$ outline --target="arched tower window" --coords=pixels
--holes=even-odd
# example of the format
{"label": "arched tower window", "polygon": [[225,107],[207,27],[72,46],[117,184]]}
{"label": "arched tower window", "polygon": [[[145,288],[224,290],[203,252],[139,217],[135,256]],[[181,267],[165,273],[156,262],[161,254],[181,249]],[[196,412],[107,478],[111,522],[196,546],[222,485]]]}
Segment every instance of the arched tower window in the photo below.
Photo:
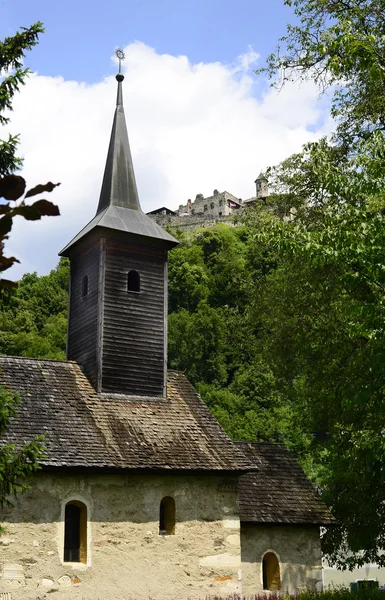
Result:
{"label": "arched tower window", "polygon": [[79,501],[74,500],[67,503],[65,507],[64,540],[64,562],[74,562],[87,563],[87,509],[86,505]]}
{"label": "arched tower window", "polygon": [[127,291],[134,292],[140,292],[140,276],[138,272],[134,270],[132,270],[128,272],[127,279]]}
{"label": "arched tower window", "polygon": [[278,559],[276,555],[272,552],[267,552],[263,557],[262,563],[263,585],[263,590],[270,590],[275,591],[280,590],[281,586],[280,573],[280,568]]}
{"label": "arched tower window", "polygon": [[160,506],[159,533],[162,535],[171,535],[175,534],[175,500],[171,497],[164,497],[161,501]]}
{"label": "arched tower window", "polygon": [[82,280],[82,297],[84,297],[88,295],[88,277],[89,276],[85,275]]}

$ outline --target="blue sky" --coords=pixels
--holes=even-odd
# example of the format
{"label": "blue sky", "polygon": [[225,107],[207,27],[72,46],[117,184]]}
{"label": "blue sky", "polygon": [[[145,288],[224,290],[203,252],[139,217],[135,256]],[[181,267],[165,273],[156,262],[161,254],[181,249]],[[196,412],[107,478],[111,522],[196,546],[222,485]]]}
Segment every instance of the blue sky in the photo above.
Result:
{"label": "blue sky", "polygon": [[279,93],[253,72],[276,47],[279,37],[285,34],[286,23],[293,20],[292,10],[284,5],[284,0],[132,0],[108,2],[97,0],[0,0],[0,38],[14,34],[17,28],[42,20],[46,29],[37,46],[27,54],[26,63],[34,72],[14,99],[10,125],[0,132],[2,139],[9,133],[20,133],[19,155],[24,158],[23,174],[29,187],[49,180],[62,183],[49,197],[60,206],[61,217],[27,223],[17,218],[7,245],[9,253],[18,257],[22,263],[11,270],[15,280],[25,272],[45,273],[55,266],[58,252],[93,216],[97,207],[113,116],[116,92],[114,49],[119,46],[125,49],[123,96],[128,130],[141,205],[145,212],[164,206],[174,209],[200,193],[210,196],[215,188],[246,199],[255,195],[255,179],[260,172],[300,150],[302,145],[330,132],[332,125],[328,113],[327,101],[320,102],[317,89],[312,82],[288,85]]}
{"label": "blue sky", "polygon": [[104,0],[1,0],[0,5],[0,38],[11,34],[21,25],[26,26],[38,20],[44,23],[46,30],[38,46],[28,58],[29,65],[43,75],[61,75],[65,78],[92,83],[111,72],[110,57],[115,46],[124,46],[137,40],[155,48],[157,52],[188,56],[191,62],[232,62],[235,57],[245,52],[251,44],[263,58],[274,49],[278,38],[285,33],[285,23],[292,18],[292,10],[284,6],[282,0],[115,0],[109,2]]}

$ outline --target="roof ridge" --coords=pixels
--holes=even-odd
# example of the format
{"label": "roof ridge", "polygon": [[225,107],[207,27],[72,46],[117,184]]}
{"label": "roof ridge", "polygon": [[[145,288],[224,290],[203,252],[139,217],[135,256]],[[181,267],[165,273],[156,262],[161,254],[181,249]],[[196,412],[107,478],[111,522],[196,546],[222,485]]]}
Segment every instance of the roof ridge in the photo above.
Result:
{"label": "roof ridge", "polygon": [[42,358],[34,357],[28,357],[13,355],[8,355],[2,354],[4,355],[0,355],[0,360],[3,359],[14,359],[24,361],[44,362],[51,362],[64,363],[73,364],[77,365],[77,362],[73,360],[61,359]]}

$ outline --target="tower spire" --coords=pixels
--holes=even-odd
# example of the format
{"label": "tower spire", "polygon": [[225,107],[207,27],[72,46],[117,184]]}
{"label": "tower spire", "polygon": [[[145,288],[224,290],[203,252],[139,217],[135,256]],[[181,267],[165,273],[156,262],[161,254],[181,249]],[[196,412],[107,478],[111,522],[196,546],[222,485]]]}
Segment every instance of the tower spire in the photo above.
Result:
{"label": "tower spire", "polygon": [[121,62],[125,58],[123,50],[117,49],[115,53],[119,61],[119,71],[116,77],[118,83],[116,107],[102,185],[97,214],[110,206],[115,206],[137,210],[141,210],[137,189],[127,131],[123,103],[122,84],[124,77],[121,71]]}

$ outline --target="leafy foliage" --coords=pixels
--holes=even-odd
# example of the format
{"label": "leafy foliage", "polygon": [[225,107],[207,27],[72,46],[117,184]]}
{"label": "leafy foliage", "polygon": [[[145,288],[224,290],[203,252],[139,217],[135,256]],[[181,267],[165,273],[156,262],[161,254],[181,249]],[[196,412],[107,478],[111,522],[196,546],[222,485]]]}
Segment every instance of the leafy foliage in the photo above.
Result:
{"label": "leafy foliage", "polygon": [[[24,444],[21,448],[17,448],[14,444],[7,443],[2,445],[0,449],[0,504],[9,503],[8,497],[23,492],[28,487],[25,481],[26,477],[37,471],[39,467],[38,463],[44,456],[44,437],[39,437],[28,443]],[[0,436],[5,432],[9,424],[11,416],[15,414],[19,400],[17,396],[0,387]]]}
{"label": "leafy foliage", "polygon": [[[275,267],[274,250],[255,244],[253,229],[249,226],[231,227],[224,225],[217,226],[181,235],[180,245],[170,253],[169,262],[170,313],[169,318],[169,363],[171,367],[184,370],[229,435],[240,440],[264,440],[285,439],[289,446],[301,449],[305,441],[295,425],[294,410],[283,400],[276,378],[262,354],[260,317],[257,313],[255,300],[261,292],[267,274]],[[256,210],[253,227],[262,227],[268,215]]]}
{"label": "leafy foliage", "polygon": [[[14,217],[18,215],[28,220],[38,220],[43,216],[59,216],[59,208],[45,199],[41,199],[30,205],[25,204],[25,199],[44,192],[50,192],[58,185],[50,182],[45,185],[39,185],[27,192],[22,200],[17,205],[16,203],[24,194],[26,186],[25,180],[21,177],[11,174],[22,166],[22,160],[16,156],[18,141],[18,136],[9,135],[7,141],[0,141],[0,197],[7,201],[0,203],[0,273],[8,269],[16,262],[20,262],[16,258],[4,255],[4,243],[12,229]],[[42,23],[38,22],[29,28],[23,28],[13,36],[5,38],[0,44],[0,71],[7,74],[0,83],[0,126],[9,122],[9,117],[4,116],[3,112],[12,110],[12,98],[24,82],[29,72],[28,68],[22,68],[26,50],[30,50],[38,41],[39,34],[43,32]],[[14,287],[18,284],[0,277],[0,290]],[[16,204],[11,206],[10,201]]]}
{"label": "leafy foliage", "polygon": [[[9,135],[7,141],[0,141],[0,199],[4,199],[0,203],[0,273],[11,267],[18,259],[4,255],[4,244],[12,228],[14,218],[19,215],[28,220],[36,220],[45,215],[59,215],[58,207],[44,199],[40,199],[29,205],[25,204],[25,199],[44,192],[50,192],[57,185],[50,183],[30,189],[21,201],[26,185],[24,178],[11,174],[22,166],[22,160],[16,156],[18,136]],[[38,42],[38,35],[44,30],[39,22],[29,28],[25,28],[0,43],[0,72],[5,74],[0,83],[0,124],[4,125],[9,122],[9,118],[3,112],[12,110],[12,98],[24,82],[30,70],[23,68],[23,59],[26,51],[31,49]],[[25,478],[39,468],[39,462],[44,456],[44,444],[42,438],[36,438],[20,447],[7,443],[0,447],[0,505],[7,501],[9,496],[23,491],[26,487]],[[31,332],[26,332],[26,327],[37,330],[38,311],[18,310],[18,320],[12,321],[12,312],[17,301],[13,294],[13,308],[9,305],[0,315],[3,328],[1,336],[6,352],[21,354],[29,350],[38,350],[32,345]],[[6,431],[10,420],[17,410],[19,398],[4,388],[0,388],[0,435]],[[17,284],[11,281],[0,278],[0,291],[6,289],[11,296]],[[19,336],[17,346],[10,344],[10,331],[13,331],[13,337]],[[7,298],[3,292],[0,298],[3,303]],[[56,339],[56,332],[51,332],[51,336]],[[8,340],[6,334],[8,326]],[[24,336],[23,343],[20,336]]]}
{"label": "leafy foliage", "polygon": [[48,275],[39,277],[34,273],[24,275],[16,289],[10,291],[6,299],[2,303],[0,315],[0,353],[18,356],[29,356],[39,358],[65,359],[69,273],[69,264],[67,259],[61,259],[57,268]]}
{"label": "leafy foliage", "polygon": [[312,79],[318,83],[322,91],[333,87],[332,116],[338,120],[338,136],[347,150],[354,140],[368,137],[375,130],[383,131],[385,124],[385,100],[383,91],[385,80],[385,9],[383,0],[289,0],[285,0],[286,5],[292,6],[298,22],[287,25],[287,35],[280,39],[281,47],[268,57],[267,66],[259,71],[265,72],[273,79],[276,85],[281,86],[287,81],[299,79]]}
{"label": "leafy foliage", "polygon": [[268,279],[263,293],[265,337],[264,346],[274,372],[280,374],[285,383],[286,393],[296,406],[301,429],[314,433],[314,454],[320,458],[318,476],[324,490],[324,496],[341,525],[328,532],[324,539],[324,547],[333,562],[346,566],[368,562],[384,563],[381,550],[385,543],[383,527],[385,482],[383,472],[385,458],[383,437],[385,373],[384,363],[385,351],[384,339],[385,241],[384,215],[375,209],[345,205],[324,208],[322,219],[308,227],[302,222],[284,223],[272,222],[270,228],[259,234],[280,248],[280,265]]}

